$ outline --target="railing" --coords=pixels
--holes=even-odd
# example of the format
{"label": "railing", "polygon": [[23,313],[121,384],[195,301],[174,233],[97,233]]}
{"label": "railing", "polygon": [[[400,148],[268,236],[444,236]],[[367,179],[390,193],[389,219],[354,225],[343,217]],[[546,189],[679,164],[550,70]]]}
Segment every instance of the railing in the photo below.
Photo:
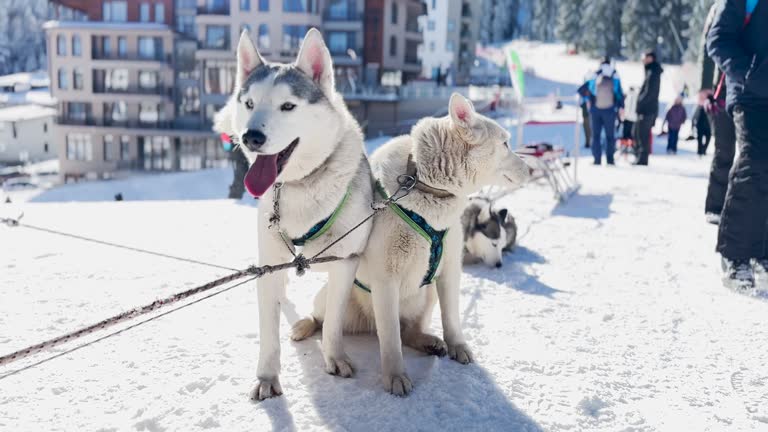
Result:
{"label": "railing", "polygon": [[172,61],[172,54],[157,53],[151,56],[141,55],[136,53],[132,54],[121,55],[97,53],[92,53],[92,60],[103,60],[126,61],[157,61],[171,63]]}
{"label": "railing", "polygon": [[127,88],[117,89],[100,86],[93,86],[93,92],[97,94],[126,94],[149,95],[158,95],[171,97],[173,89],[168,87],[162,87],[147,88],[132,86]]}
{"label": "railing", "polygon": [[230,8],[226,5],[221,6],[199,6],[197,9],[197,13],[201,15],[230,15]]}
{"label": "railing", "polygon": [[186,124],[182,124],[172,121],[144,122],[137,120],[115,121],[101,118],[87,117],[83,119],[77,119],[65,116],[59,116],[56,118],[57,124],[63,125],[84,126],[109,127],[135,129],[190,130],[199,130],[203,131],[211,129],[211,125],[205,122],[201,122],[195,125]]}
{"label": "railing", "polygon": [[326,9],[323,14],[323,19],[326,21],[355,21],[362,20],[362,14],[355,10],[349,10],[340,12],[338,11],[334,11],[330,9]]}
{"label": "railing", "polygon": [[408,20],[406,23],[406,32],[411,32],[420,33],[418,22],[414,20]]}

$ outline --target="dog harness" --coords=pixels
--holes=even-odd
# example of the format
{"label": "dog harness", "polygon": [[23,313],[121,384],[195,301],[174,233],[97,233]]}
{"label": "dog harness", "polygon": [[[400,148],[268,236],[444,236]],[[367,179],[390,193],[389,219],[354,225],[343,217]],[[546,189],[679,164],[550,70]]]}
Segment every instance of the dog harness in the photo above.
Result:
{"label": "dog harness", "polygon": [[281,230],[281,236],[295,246],[303,246],[307,243],[318,238],[328,231],[328,230],[335,222],[349,198],[351,194],[351,185],[350,185],[340,203],[332,213],[331,215],[314,225],[302,236],[294,239],[289,238],[285,232]]}
{"label": "dog harness", "polygon": [[[389,208],[404,221],[415,231],[430,243],[430,253],[428,269],[421,283],[422,287],[433,282],[440,263],[444,247],[443,243],[447,230],[438,231],[431,226],[422,216],[415,212],[401,206],[394,202],[390,202]],[[388,199],[388,195],[386,191],[379,181],[376,181],[376,188],[383,198]],[[359,288],[370,293],[371,289],[356,278],[354,284]]]}

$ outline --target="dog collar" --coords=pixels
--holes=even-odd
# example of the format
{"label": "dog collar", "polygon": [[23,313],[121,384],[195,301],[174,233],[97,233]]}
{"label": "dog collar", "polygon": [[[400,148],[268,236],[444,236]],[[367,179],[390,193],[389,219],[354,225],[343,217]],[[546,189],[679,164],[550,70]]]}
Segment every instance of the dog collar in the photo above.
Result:
{"label": "dog collar", "polygon": [[438,198],[447,198],[454,197],[454,194],[444,189],[436,188],[421,181],[418,177],[417,167],[412,155],[413,154],[409,154],[406,170],[406,175],[413,177],[416,180],[415,189],[432,195]]}
{"label": "dog collar", "polygon": [[[445,235],[448,230],[435,230],[420,214],[401,206],[395,202],[391,202],[388,207],[415,231],[430,243],[430,255],[428,268],[426,273],[421,282],[421,286],[427,285],[433,282],[439,266],[443,252]],[[388,199],[389,195],[379,181],[376,181],[376,188],[383,198]],[[367,292],[371,292],[370,288],[356,278],[354,284],[359,288]]]}

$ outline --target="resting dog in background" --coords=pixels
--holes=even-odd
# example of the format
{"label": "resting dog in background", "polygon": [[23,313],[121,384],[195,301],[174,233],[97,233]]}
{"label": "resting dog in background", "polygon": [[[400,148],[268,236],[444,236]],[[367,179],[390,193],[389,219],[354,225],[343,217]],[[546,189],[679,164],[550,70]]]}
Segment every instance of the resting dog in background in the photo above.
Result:
{"label": "resting dog in background", "polygon": [[489,266],[500,268],[503,264],[503,252],[512,250],[515,245],[517,234],[517,227],[513,216],[509,214],[507,208],[497,208],[497,200],[481,196],[471,198],[462,216],[462,223],[464,230],[464,264],[473,264],[482,262]]}
{"label": "resting dog in background", "polygon": [[[362,257],[352,298],[345,316],[344,329],[349,332],[377,332],[380,344],[384,388],[395,395],[404,396],[412,391],[412,384],[406,373],[402,352],[402,344],[430,354],[446,355],[463,364],[472,363],[473,357],[460,326],[459,289],[463,243],[463,231],[460,219],[468,196],[488,184],[499,182],[507,186],[517,186],[528,179],[529,167],[508,148],[509,133],[493,121],[475,112],[471,103],[459,94],[453,94],[450,100],[448,117],[423,119],[414,126],[410,135],[393,138],[370,157],[374,176],[381,183],[379,198],[395,194],[399,187],[398,177],[405,173],[418,179],[416,187],[388,210],[377,214],[368,244]],[[321,308],[330,292],[324,289],[317,296],[312,317],[300,321],[294,326],[293,337],[298,341],[316,332],[326,312]],[[438,299],[441,307],[444,340],[426,333],[434,305]]]}
{"label": "resting dog in background", "polygon": [[[271,265],[293,261],[288,247],[304,246],[304,256],[312,256],[337,239],[370,214],[373,197],[370,166],[365,156],[361,130],[334,87],[334,73],[330,54],[318,30],[311,28],[303,40],[296,62],[292,64],[265,63],[246,32],[242,33],[237,51],[236,89],[228,102],[215,118],[215,131],[231,136],[252,163],[244,181],[249,193],[261,198],[258,221],[242,228],[251,231],[258,229],[259,265]],[[324,302],[315,306],[321,310],[324,321],[322,348],[326,372],[349,378],[354,371],[342,345],[342,317],[346,309],[361,254],[365,247],[371,227],[369,221],[328,250],[326,255],[347,258],[342,261],[313,266],[313,270],[326,271],[329,275]],[[282,394],[278,376],[280,369],[280,343],[279,338],[280,300],[285,294],[287,272],[279,272],[263,276],[257,282],[259,309],[260,345],[257,371],[258,383],[252,397],[259,400]],[[279,213],[279,224],[272,226],[274,214]]]}

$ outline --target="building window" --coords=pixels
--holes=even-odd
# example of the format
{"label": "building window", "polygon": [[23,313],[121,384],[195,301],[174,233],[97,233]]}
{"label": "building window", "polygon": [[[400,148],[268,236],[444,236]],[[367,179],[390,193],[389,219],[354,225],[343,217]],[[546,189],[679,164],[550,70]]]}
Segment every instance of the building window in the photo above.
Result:
{"label": "building window", "polygon": [[127,1],[123,0],[104,0],[102,10],[102,17],[104,21],[111,22],[127,22]]}
{"label": "building window", "polygon": [[82,70],[76,67],[73,71],[73,89],[78,90],[82,90],[84,86],[84,79]]}
{"label": "building window", "polygon": [[97,69],[93,71],[93,90],[95,93],[116,92],[127,91],[129,78],[127,69],[115,69],[107,70]]}
{"label": "building window", "polygon": [[157,71],[139,71],[138,79],[139,81],[139,88],[142,89],[153,90],[157,90],[159,86],[159,75]]}
{"label": "building window", "polygon": [[48,127],[47,122],[43,124],[43,129],[44,133],[47,133],[48,131]]}
{"label": "building window", "polygon": [[79,35],[73,35],[72,40],[72,55],[75,56],[81,56],[82,52],[82,46],[81,39]]}
{"label": "building window", "polygon": [[251,4],[250,0],[240,0],[239,3],[241,12],[242,11],[250,11],[251,5]]}
{"label": "building window", "polygon": [[259,11],[265,12],[269,11],[269,0],[259,0]]}
{"label": "building window", "polygon": [[230,44],[230,35],[229,26],[214,25],[206,26],[206,31],[205,48],[208,49],[229,50]]}
{"label": "building window", "polygon": [[454,47],[454,43],[451,41],[447,41],[446,44],[446,50],[449,52],[453,52],[455,48]]}
{"label": "building window", "polygon": [[123,101],[117,101],[111,102],[104,103],[103,107],[104,111],[104,121],[106,125],[115,125],[124,124],[127,120],[127,104]]}
{"label": "building window", "polygon": [[103,161],[115,161],[115,152],[114,135],[105,135],[103,138]]}
{"label": "building window", "polygon": [[44,143],[44,152],[47,153],[49,152],[49,145],[48,143]]}
{"label": "building window", "polygon": [[428,20],[428,24],[427,27],[428,31],[434,31],[436,26],[434,20]]}
{"label": "building window", "polygon": [[339,20],[348,20],[355,19],[356,6],[354,1],[350,0],[331,0],[326,12],[327,18]]}
{"label": "building window", "polygon": [[122,58],[126,57],[127,53],[127,42],[126,37],[122,36],[121,36],[119,37],[118,38],[118,56]]}
{"label": "building window", "polygon": [[195,15],[177,15],[176,17],[177,31],[183,34],[190,36],[196,36],[195,23]]}
{"label": "building window", "polygon": [[314,14],[318,13],[318,0],[283,0],[283,11],[293,13],[309,13]]}
{"label": "building window", "polygon": [[162,3],[156,3],[155,6],[155,12],[154,10],[155,16],[154,16],[156,24],[157,23],[165,23],[165,13],[164,4]]}
{"label": "building window", "polygon": [[229,94],[233,91],[236,66],[234,62],[226,61],[206,61],[204,69],[204,92],[207,94]]}
{"label": "building window", "polygon": [[152,137],[139,137],[139,141],[140,147],[143,147],[144,165],[144,170],[171,170],[172,167],[170,141],[169,137],[157,136]]}
{"label": "building window", "polygon": [[308,30],[308,26],[298,25],[283,25],[283,37],[282,50],[287,51],[293,51],[298,49],[302,40],[304,36]]}
{"label": "building window", "polygon": [[447,30],[448,32],[452,32],[455,31],[455,20],[448,20],[447,25]]}
{"label": "building window", "polygon": [[146,59],[153,59],[158,60],[162,59],[163,54],[162,39],[158,37],[138,37],[138,43],[139,57]]}
{"label": "building window", "polygon": [[328,47],[330,52],[334,55],[346,55],[348,49],[353,49],[354,34],[346,32],[327,32]]}
{"label": "building window", "polygon": [[130,160],[130,137],[125,135],[120,136],[120,158],[122,161],[126,161]]}
{"label": "building window", "polygon": [[185,86],[180,90],[179,95],[178,110],[179,116],[195,116],[200,114],[200,93],[198,85],[194,85]]}
{"label": "building window", "polygon": [[389,52],[390,56],[397,56],[397,39],[394,35],[390,37],[390,41]]}
{"label": "building window", "polygon": [[271,45],[270,41],[269,28],[267,24],[260,24],[258,28],[258,34],[257,45],[260,50],[269,50]]}
{"label": "building window", "polygon": [[66,38],[64,35],[60,35],[58,36],[57,37],[57,55],[60,56],[66,56],[66,49],[67,43]]}
{"label": "building window", "polygon": [[155,124],[159,123],[162,118],[162,110],[160,105],[153,103],[141,103],[139,106],[139,122],[145,124]]}
{"label": "building window", "polygon": [[434,41],[431,41],[429,45],[430,49],[430,52],[435,52],[436,45]]}
{"label": "building window", "polygon": [[66,152],[68,160],[91,161],[92,159],[92,151],[91,134],[71,133],[66,136]]}
{"label": "building window", "polygon": [[85,122],[89,119],[90,115],[91,109],[90,103],[78,102],[67,102],[65,106],[66,111],[66,115],[69,120],[73,120],[79,122]]}
{"label": "building window", "polygon": [[209,13],[217,14],[221,14],[228,15],[229,13],[229,8],[230,0],[206,0],[206,8]]}
{"label": "building window", "polygon": [[398,20],[398,6],[397,4],[394,0],[391,4],[391,23],[393,24],[397,24]]}
{"label": "building window", "polygon": [[58,88],[64,90],[66,90],[68,87],[67,73],[66,69],[62,68],[61,67],[58,71]]}
{"label": "building window", "polygon": [[150,4],[148,3],[141,3],[140,6],[140,21],[143,22],[149,22],[150,20]]}

